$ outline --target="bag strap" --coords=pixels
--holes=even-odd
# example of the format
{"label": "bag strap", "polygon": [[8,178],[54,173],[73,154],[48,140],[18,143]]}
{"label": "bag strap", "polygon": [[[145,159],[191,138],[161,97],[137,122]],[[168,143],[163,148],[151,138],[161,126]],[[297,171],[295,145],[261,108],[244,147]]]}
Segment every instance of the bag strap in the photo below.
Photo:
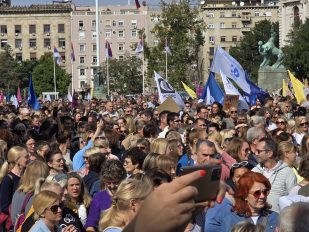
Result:
{"label": "bag strap", "polygon": [[31,192],[27,193],[23,201],[22,207],[20,212],[21,214],[25,213],[26,206],[33,194],[34,193]]}

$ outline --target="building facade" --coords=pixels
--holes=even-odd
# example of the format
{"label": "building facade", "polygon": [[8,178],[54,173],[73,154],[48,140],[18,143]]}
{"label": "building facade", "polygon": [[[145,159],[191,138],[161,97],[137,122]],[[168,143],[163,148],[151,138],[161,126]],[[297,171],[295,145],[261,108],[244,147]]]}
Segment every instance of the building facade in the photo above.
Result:
{"label": "building facade", "polygon": [[279,35],[280,35],[279,40],[280,47],[281,47],[285,46],[288,42],[288,35],[291,30],[292,29],[294,24],[300,23],[304,23],[307,17],[309,17],[309,4],[308,0],[280,0],[279,3]]}
{"label": "building facade", "polygon": [[57,47],[62,59],[62,65],[70,73],[71,69],[69,64],[70,62],[70,54],[71,26],[70,13],[72,10],[71,4],[50,4],[48,5],[40,5],[22,6],[4,7],[0,8],[0,48],[3,49],[7,45],[11,46],[13,54],[17,61],[28,60],[37,60],[44,54],[47,52],[53,52],[53,46]]}
{"label": "building facade", "polygon": [[[148,7],[142,6],[138,11],[135,6],[112,6],[100,7],[99,12],[99,27],[100,39],[99,54],[100,52],[99,63],[101,64],[106,61],[106,53],[105,44],[107,40],[110,44],[113,55],[113,58],[121,59],[127,54],[132,55],[136,55],[134,49],[140,40],[139,31],[145,30],[147,34],[149,30],[147,27]],[[72,42],[74,49],[76,59],[72,66],[73,74],[73,89],[80,91],[86,88],[93,87],[93,81],[97,66],[97,51],[96,38],[97,34],[96,29],[96,14],[95,7],[78,7],[71,13],[72,31]],[[149,36],[146,35],[146,43]]]}
{"label": "building facade", "polygon": [[272,22],[278,21],[278,11],[279,7],[277,3],[269,2],[265,4],[255,2],[248,5],[242,2],[233,2],[229,1],[223,2],[221,1],[217,2],[207,2],[207,4],[203,5],[201,11],[201,16],[205,22],[207,28],[204,33],[205,39],[205,44],[201,50],[200,61],[200,67],[198,67],[203,75],[203,81],[208,78],[210,68],[215,51],[215,47],[219,46],[228,51],[230,47],[236,46],[236,45],[244,34],[250,31],[255,25],[258,22],[266,19]]}

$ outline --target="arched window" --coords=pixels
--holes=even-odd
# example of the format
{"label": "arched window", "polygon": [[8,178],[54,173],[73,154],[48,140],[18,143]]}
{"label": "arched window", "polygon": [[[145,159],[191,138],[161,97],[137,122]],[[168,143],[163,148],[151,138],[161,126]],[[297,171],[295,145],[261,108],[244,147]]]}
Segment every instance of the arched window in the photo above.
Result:
{"label": "arched window", "polygon": [[294,21],[294,25],[299,25],[300,21],[299,13],[299,9],[298,6],[295,6],[293,9]]}

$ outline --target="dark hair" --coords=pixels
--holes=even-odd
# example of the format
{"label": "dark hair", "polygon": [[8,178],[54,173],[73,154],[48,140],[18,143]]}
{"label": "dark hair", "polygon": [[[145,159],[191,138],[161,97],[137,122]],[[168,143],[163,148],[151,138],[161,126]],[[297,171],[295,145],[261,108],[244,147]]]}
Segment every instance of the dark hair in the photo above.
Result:
{"label": "dark hair", "polygon": [[170,127],[170,121],[172,121],[176,118],[174,117],[177,117],[180,115],[177,113],[173,112],[169,112],[167,115],[167,123]]}
{"label": "dark hair", "polygon": [[208,112],[208,110],[207,106],[203,105],[199,105],[196,110],[197,110],[197,113],[200,113],[202,109],[206,109]]}
{"label": "dark hair", "polygon": [[71,133],[71,132],[67,130],[62,130],[64,131],[58,131],[56,135],[56,139],[59,144],[63,144],[67,142],[68,139],[71,139],[72,134]]}
{"label": "dark hair", "polygon": [[157,187],[163,183],[168,183],[172,181],[172,179],[170,175],[163,170],[159,169],[150,169],[145,172],[145,175],[149,177],[152,180],[154,188],[155,187]]}
{"label": "dark hair", "polygon": [[151,123],[147,123],[143,128],[143,134],[145,138],[153,138],[157,136],[158,132],[158,128],[155,124]]}
{"label": "dark hair", "polygon": [[265,150],[269,150],[273,152],[273,158],[277,160],[278,158],[277,149],[277,145],[275,141],[273,139],[269,138],[263,138],[258,142],[263,142],[265,143],[264,148]]}
{"label": "dark hair", "polygon": [[214,148],[215,148],[215,144],[212,142],[208,140],[200,139],[198,139],[196,145],[196,151],[198,151],[201,145],[204,144],[209,147]]}
{"label": "dark hair", "polygon": [[56,150],[52,150],[47,153],[45,157],[45,159],[47,163],[52,161],[52,160],[54,156],[55,155],[60,153],[61,154],[62,154],[61,150],[57,149]]}
{"label": "dark hair", "polygon": [[209,132],[209,128],[211,127],[215,127],[217,131],[220,131],[220,127],[217,123],[211,122],[209,125],[208,123],[207,132]]}
{"label": "dark hair", "polygon": [[165,110],[163,111],[159,114],[159,121],[161,122],[163,116],[168,114],[170,111]]}
{"label": "dark hair", "polygon": [[97,153],[90,155],[88,159],[89,165],[89,170],[97,173],[100,173],[101,168],[102,164],[106,161],[106,156],[101,153]]}
{"label": "dark hair", "polygon": [[302,157],[298,170],[298,174],[304,178],[305,180],[309,180],[309,156],[307,155],[306,155]]}
{"label": "dark hair", "polygon": [[141,115],[145,115],[146,117],[150,117],[151,120],[153,118],[153,114],[151,110],[152,109],[147,109],[143,111],[139,114]]}
{"label": "dark hair", "polygon": [[102,164],[100,176],[103,183],[103,184],[107,181],[121,181],[125,179],[127,175],[126,171],[120,161],[115,159],[110,159],[112,160],[107,160]]}
{"label": "dark hair", "polygon": [[146,157],[146,153],[140,149],[136,147],[132,147],[134,148],[129,149],[124,156],[124,159],[127,158],[131,159],[133,165],[139,164],[138,165],[138,169],[142,169],[143,164],[144,160]]}

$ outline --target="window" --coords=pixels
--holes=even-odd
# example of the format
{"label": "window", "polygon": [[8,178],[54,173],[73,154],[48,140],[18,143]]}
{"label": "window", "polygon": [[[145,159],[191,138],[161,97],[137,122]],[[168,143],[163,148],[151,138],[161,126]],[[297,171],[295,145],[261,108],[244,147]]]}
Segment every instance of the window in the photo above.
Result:
{"label": "window", "polygon": [[96,20],[92,20],[91,22],[91,26],[92,28],[96,28]]}
{"label": "window", "polygon": [[92,37],[93,41],[95,38],[96,40],[97,34],[96,32],[92,32]]}
{"label": "window", "polygon": [[208,13],[208,17],[211,18],[215,17],[214,16],[214,13]]}
{"label": "window", "polygon": [[51,46],[51,39],[47,38],[48,39],[44,39],[44,47],[46,48],[50,48]]}
{"label": "window", "polygon": [[22,46],[22,40],[20,39],[15,39],[15,48],[21,48]]}
{"label": "window", "polygon": [[232,28],[237,28],[237,23],[236,22],[232,22]]}
{"label": "window", "polygon": [[191,70],[196,70],[197,68],[197,64],[192,64],[191,66]]}
{"label": "window", "polygon": [[58,41],[58,46],[64,48],[65,48],[66,45],[65,38],[59,38]]}
{"label": "window", "polygon": [[225,23],[220,23],[220,28],[225,28]]}
{"label": "window", "polygon": [[62,62],[65,63],[66,59],[65,52],[59,52],[59,53],[61,57]]}
{"label": "window", "polygon": [[111,20],[105,20],[105,26],[111,26]]}
{"label": "window", "polygon": [[124,38],[124,30],[119,30],[118,33],[118,37],[123,38]]}
{"label": "window", "polygon": [[0,28],[0,32],[4,34],[7,34],[7,26],[5,25],[1,25]]}
{"label": "window", "polygon": [[294,18],[293,22],[295,25],[299,25],[300,22],[299,9],[296,5],[293,9],[293,20]]}
{"label": "window", "polygon": [[137,36],[137,31],[136,30],[132,30],[131,32],[131,36],[132,38],[136,38]]}
{"label": "window", "polygon": [[85,50],[85,44],[80,44],[79,46],[79,50],[80,52],[84,52]]}
{"label": "window", "polygon": [[131,26],[135,28],[137,27],[137,20],[135,19],[133,20],[131,20]]}
{"label": "window", "polygon": [[16,61],[20,62],[21,60],[22,62],[22,53],[16,53]]}
{"label": "window", "polygon": [[231,16],[233,17],[237,17],[237,16],[236,12],[232,12]]}
{"label": "window", "polygon": [[124,21],[122,20],[120,21],[118,21],[118,25],[119,27],[123,27],[124,25]]}
{"label": "window", "polygon": [[214,36],[209,36],[209,41],[210,43],[214,43],[215,39],[214,40]]}
{"label": "window", "polygon": [[86,81],[81,81],[79,82],[80,88],[84,88],[86,85]]}
{"label": "window", "polygon": [[85,76],[85,69],[80,69],[80,76]]}
{"label": "window", "polygon": [[95,52],[97,51],[97,47],[96,44],[93,44],[92,47],[92,51]]}
{"label": "window", "polygon": [[92,56],[92,63],[97,63],[97,57],[96,56]]}
{"label": "window", "polygon": [[79,34],[79,38],[81,39],[85,39],[85,31],[80,31]]}
{"label": "window", "polygon": [[78,26],[79,24],[79,30],[83,30],[84,28],[84,21],[80,20]]}
{"label": "window", "polygon": [[118,51],[124,51],[124,45],[125,44],[122,43],[118,44]]}
{"label": "window", "polygon": [[1,39],[1,48],[5,48],[7,45],[7,39]]}
{"label": "window", "polygon": [[225,17],[225,13],[224,12],[220,12],[220,18],[224,18]]}
{"label": "window", "polygon": [[153,46],[158,46],[159,44],[159,40],[154,40],[153,44],[155,45]]}
{"label": "window", "polygon": [[58,24],[58,33],[65,33],[65,25],[63,24]]}
{"label": "window", "polygon": [[273,16],[272,15],[272,13],[270,12],[266,12],[266,16],[269,17]]}
{"label": "window", "polygon": [[119,61],[120,60],[123,60],[125,58],[123,57],[125,56],[122,55],[118,56]]}
{"label": "window", "polygon": [[214,47],[210,47],[209,50],[209,55],[214,55]]}
{"label": "window", "polygon": [[210,29],[214,29],[214,24],[208,24],[208,28]]}
{"label": "window", "polygon": [[105,37],[107,38],[111,38],[112,34],[112,31],[111,30],[107,30],[106,32],[105,30]]}
{"label": "window", "polygon": [[37,44],[36,46],[36,39],[29,39],[29,47],[32,48],[36,48]]}
{"label": "window", "polygon": [[259,12],[255,12],[254,15],[256,16],[260,16],[260,13]]}
{"label": "window", "polygon": [[36,32],[36,25],[29,25],[29,34],[35,34]]}
{"label": "window", "polygon": [[85,62],[85,57],[84,56],[80,56],[79,58],[79,62],[80,64],[84,64]]}
{"label": "window", "polygon": [[35,52],[31,52],[30,55],[30,60],[33,61],[37,60],[37,54]]}
{"label": "window", "polygon": [[43,33],[46,34],[51,32],[50,29],[50,24],[44,24],[43,27]]}
{"label": "window", "polygon": [[237,42],[237,36],[232,36],[232,42]]}
{"label": "window", "polygon": [[116,20],[113,20],[112,22],[112,26],[116,26],[117,25]]}
{"label": "window", "polygon": [[21,26],[22,25],[15,25],[15,33],[19,33],[18,34],[22,33]]}
{"label": "window", "polygon": [[226,42],[226,37],[225,36],[221,36],[220,39],[221,42]]}

